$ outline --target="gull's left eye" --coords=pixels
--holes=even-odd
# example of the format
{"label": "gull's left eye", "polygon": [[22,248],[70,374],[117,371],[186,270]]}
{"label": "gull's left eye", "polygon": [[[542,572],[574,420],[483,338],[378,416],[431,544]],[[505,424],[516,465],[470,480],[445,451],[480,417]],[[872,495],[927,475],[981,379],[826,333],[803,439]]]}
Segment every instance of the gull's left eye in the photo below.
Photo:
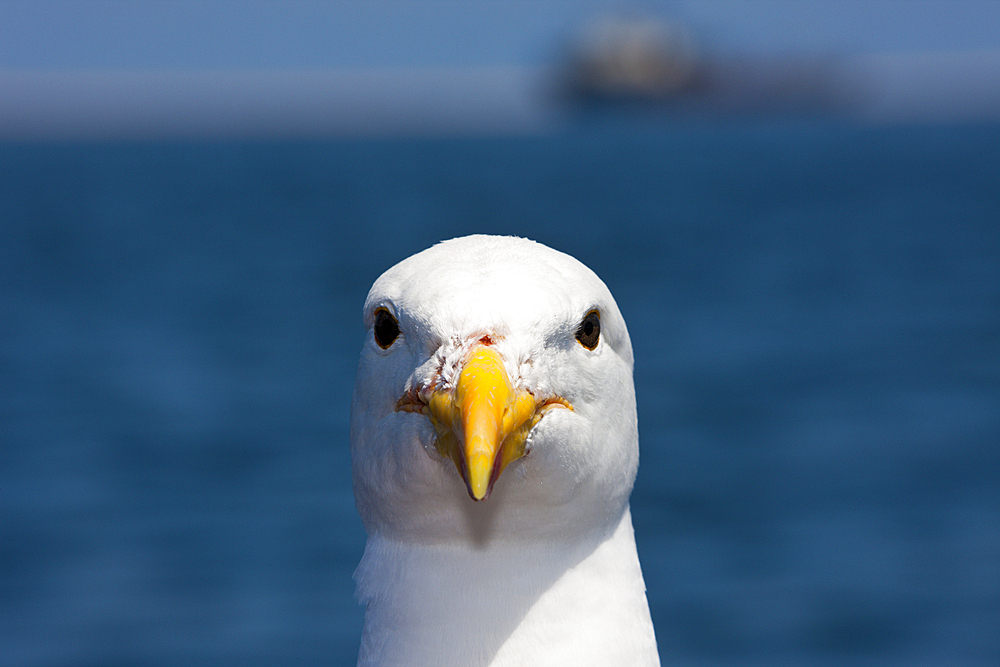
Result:
{"label": "gull's left eye", "polygon": [[386,349],[390,347],[399,335],[400,331],[398,323],[391,313],[384,308],[380,308],[375,312],[374,325],[374,337],[376,342],[381,348]]}
{"label": "gull's left eye", "polygon": [[596,310],[591,310],[584,318],[577,329],[576,338],[584,347],[590,350],[594,350],[598,344],[600,337],[600,313]]}

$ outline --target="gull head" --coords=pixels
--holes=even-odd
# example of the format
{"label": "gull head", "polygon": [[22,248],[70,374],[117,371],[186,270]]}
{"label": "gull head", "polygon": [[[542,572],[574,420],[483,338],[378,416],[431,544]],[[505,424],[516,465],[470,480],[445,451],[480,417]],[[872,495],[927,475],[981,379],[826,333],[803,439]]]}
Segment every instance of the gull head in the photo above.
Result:
{"label": "gull head", "polygon": [[631,346],[625,323],[609,290],[595,274],[576,259],[532,241],[510,237],[470,236],[440,243],[393,266],[374,282],[363,307],[366,332],[352,403],[351,438],[355,498],[367,532],[430,541],[477,540],[544,535],[557,539],[614,526],[625,510],[639,463]]}

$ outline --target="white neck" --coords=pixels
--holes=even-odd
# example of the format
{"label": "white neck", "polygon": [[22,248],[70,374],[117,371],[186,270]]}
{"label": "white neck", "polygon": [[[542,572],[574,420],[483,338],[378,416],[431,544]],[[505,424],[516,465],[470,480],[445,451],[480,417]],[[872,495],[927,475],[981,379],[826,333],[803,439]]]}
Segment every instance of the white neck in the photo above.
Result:
{"label": "white neck", "polygon": [[630,514],[627,507],[613,531],[582,542],[506,542],[474,545],[466,543],[420,544],[399,541],[376,534],[370,538],[357,572],[358,596],[367,609],[358,666],[421,665],[633,665],[659,665],[655,639],[636,550]]}

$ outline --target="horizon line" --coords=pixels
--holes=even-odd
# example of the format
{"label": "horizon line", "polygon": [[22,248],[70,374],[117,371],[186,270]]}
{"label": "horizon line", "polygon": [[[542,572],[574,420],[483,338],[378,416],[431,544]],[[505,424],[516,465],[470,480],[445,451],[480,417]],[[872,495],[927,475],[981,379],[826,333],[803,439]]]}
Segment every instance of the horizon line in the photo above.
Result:
{"label": "horizon line", "polygon": [[[464,65],[427,67],[182,69],[0,69],[0,141],[215,139],[296,139],[399,135],[447,135],[505,133],[535,133],[552,127],[560,113],[553,102],[559,74],[558,66],[506,65]],[[956,52],[868,53],[838,59],[838,66],[845,79],[865,93],[865,99],[847,115],[863,122],[885,123],[930,120],[994,120],[1000,118],[1000,50],[977,50]]]}

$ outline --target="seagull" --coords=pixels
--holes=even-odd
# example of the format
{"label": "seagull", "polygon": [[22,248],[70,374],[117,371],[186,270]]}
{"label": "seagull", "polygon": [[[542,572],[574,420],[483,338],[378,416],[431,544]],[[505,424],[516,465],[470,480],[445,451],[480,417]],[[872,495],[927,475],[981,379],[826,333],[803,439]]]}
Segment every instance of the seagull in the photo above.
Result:
{"label": "seagull", "polygon": [[442,242],[393,266],[375,281],[363,306],[366,330],[351,407],[351,448],[354,495],[368,538],[356,573],[357,597],[366,610],[358,666],[413,666],[660,665],[628,504],[638,465],[638,437],[631,344],[626,325],[609,290],[597,275],[573,257],[526,239],[477,235]]}

